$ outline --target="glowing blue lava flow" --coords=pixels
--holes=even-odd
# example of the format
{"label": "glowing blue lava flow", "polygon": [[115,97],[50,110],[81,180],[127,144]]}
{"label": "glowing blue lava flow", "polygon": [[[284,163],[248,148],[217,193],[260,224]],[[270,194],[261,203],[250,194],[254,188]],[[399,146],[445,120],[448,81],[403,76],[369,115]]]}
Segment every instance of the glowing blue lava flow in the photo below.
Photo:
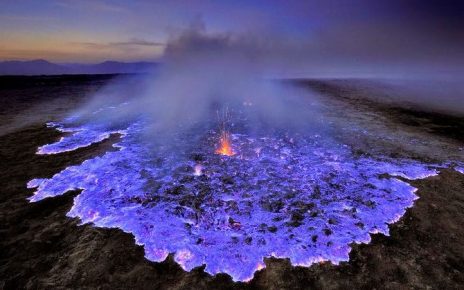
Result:
{"label": "glowing blue lava flow", "polygon": [[86,147],[93,144],[103,141],[109,138],[113,134],[119,134],[124,135],[126,131],[122,130],[103,131],[97,127],[89,128],[85,129],[77,127],[63,127],[62,125],[51,122],[46,125],[49,127],[53,127],[64,133],[72,133],[69,137],[62,137],[59,142],[54,143],[45,145],[38,148],[37,154],[54,154],[72,151],[82,147]]}
{"label": "glowing blue lava flow", "polygon": [[140,139],[143,123],[136,123],[124,130],[106,131],[94,126],[82,126],[75,128],[54,125],[58,130],[74,132],[59,141],[39,148],[40,154],[55,154],[76,149],[102,140],[116,132],[123,133],[121,141],[115,145],[119,150],[86,161],[79,165],[69,167],[48,179],[33,179],[28,184],[28,188],[38,188],[29,201],[36,202],[45,198],[61,195],[70,190],[82,189],[67,216],[80,218],[83,223],[93,223],[96,227],[117,228],[134,235],[137,244],[144,247],[146,259],[157,262],[165,260],[169,253],[174,253],[175,261],[188,271],[195,267],[206,265],[205,271],[211,274],[227,273],[236,281],[249,281],[256,271],[264,267],[263,257],[290,258],[292,265],[309,266],[315,262],[329,261],[335,264],[349,260],[350,243],[369,243],[371,233],[389,234],[388,224],[398,221],[417,198],[414,187],[396,177],[415,179],[437,174],[436,170],[411,160],[375,159],[353,156],[349,148],[315,135],[295,139],[284,136],[269,138],[254,138],[244,135],[233,135],[234,150],[238,153],[231,157],[215,155],[212,132],[192,153],[195,158],[180,158],[176,152],[149,150]]}

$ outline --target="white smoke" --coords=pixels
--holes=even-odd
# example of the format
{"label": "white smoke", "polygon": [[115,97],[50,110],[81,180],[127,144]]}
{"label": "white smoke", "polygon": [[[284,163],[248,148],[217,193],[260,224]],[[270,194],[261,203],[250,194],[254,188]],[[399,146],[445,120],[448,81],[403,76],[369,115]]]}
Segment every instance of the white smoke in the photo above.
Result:
{"label": "white smoke", "polygon": [[232,113],[232,121],[234,112],[240,111],[246,118],[249,127],[254,129],[263,128],[309,129],[315,127],[318,119],[316,100],[308,90],[301,90],[291,85],[272,79],[272,63],[268,61],[270,48],[262,43],[257,43],[249,38],[223,34],[214,35],[206,33],[202,26],[194,26],[171,38],[167,46],[162,64],[156,72],[146,75],[119,79],[97,94],[93,101],[84,107],[81,112],[93,112],[105,104],[129,102],[114,114],[104,116],[102,122],[125,122],[142,116],[149,120],[147,127],[147,134],[159,136],[168,132],[177,132],[181,130],[189,130],[195,126],[214,126],[217,122],[217,112],[228,108]]}

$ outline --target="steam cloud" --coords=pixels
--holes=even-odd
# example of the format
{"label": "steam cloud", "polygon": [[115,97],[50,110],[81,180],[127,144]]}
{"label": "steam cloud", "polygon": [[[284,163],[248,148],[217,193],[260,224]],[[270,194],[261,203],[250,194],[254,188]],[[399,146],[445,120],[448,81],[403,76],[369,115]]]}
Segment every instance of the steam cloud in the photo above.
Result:
{"label": "steam cloud", "polygon": [[[216,112],[229,108],[232,114],[239,112],[245,117],[249,128],[258,130],[283,127],[287,129],[322,129],[316,94],[307,90],[303,91],[291,85],[272,80],[277,77],[298,75],[299,70],[306,77],[311,76],[311,72],[319,71],[319,76],[338,77],[341,72],[345,78],[360,75],[343,72],[349,70],[361,73],[368,67],[376,67],[375,72],[368,73],[370,77],[389,77],[387,90],[381,85],[372,89],[394,97],[398,102],[407,101],[426,109],[448,111],[459,114],[464,112],[462,79],[456,77],[451,80],[440,71],[425,70],[419,73],[406,70],[400,75],[381,69],[385,61],[393,63],[398,70],[411,63],[402,59],[408,56],[386,46],[385,53],[396,60],[392,62],[387,57],[377,58],[372,55],[373,49],[366,48],[363,58],[355,54],[364,52],[347,45],[350,36],[353,41],[375,43],[371,37],[373,33],[361,30],[356,34],[341,34],[331,30],[323,38],[319,33],[315,36],[321,46],[296,37],[292,39],[276,35],[272,37],[265,33],[208,34],[202,21],[196,21],[188,28],[172,36],[167,44],[161,68],[151,74],[132,77],[121,77],[98,93],[94,99],[80,110],[81,115],[94,118],[90,113],[110,104],[128,103],[111,115],[105,115],[103,122],[117,124],[142,117],[148,120],[147,136],[158,136],[157,140],[169,140],[168,136],[180,130],[188,131],[196,126],[212,127],[217,123]],[[349,57],[362,60],[357,67],[348,61]],[[334,48],[345,49],[343,53],[333,52]],[[440,60],[431,58],[432,63]],[[445,67],[447,62],[441,62]]]}
{"label": "steam cloud", "polygon": [[245,119],[249,130],[300,129],[316,129],[320,120],[317,108],[318,104],[314,93],[299,89],[292,85],[272,79],[272,64],[269,60],[269,47],[258,44],[252,40],[231,35],[210,35],[200,26],[194,26],[171,39],[167,46],[163,64],[159,70],[148,75],[120,78],[97,94],[95,98],[80,111],[80,115],[92,117],[91,113],[108,104],[125,104],[117,108],[117,113],[100,117],[99,122],[118,124],[128,122],[141,117],[148,121],[147,136],[156,136],[156,140],[169,140],[170,136],[180,131],[187,132],[194,127],[210,128],[216,126],[219,120],[217,115],[227,110],[232,114],[231,126],[234,118],[238,115]]}

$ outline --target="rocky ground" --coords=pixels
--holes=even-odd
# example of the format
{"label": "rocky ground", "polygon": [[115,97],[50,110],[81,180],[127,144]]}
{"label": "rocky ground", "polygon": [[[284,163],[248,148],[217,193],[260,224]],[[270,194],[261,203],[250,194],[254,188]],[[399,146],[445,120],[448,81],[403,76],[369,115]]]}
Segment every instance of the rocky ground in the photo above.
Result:
{"label": "rocky ground", "polygon": [[[30,204],[27,199],[33,192],[25,188],[28,181],[38,177],[50,177],[64,168],[105,152],[115,140],[110,140],[57,156],[35,155],[38,146],[58,140],[60,133],[44,125],[45,121],[59,117],[108,81],[111,77],[83,77],[57,78],[1,78],[0,83],[0,122],[0,173],[0,289],[66,289],[70,288],[113,289],[356,289],[462,289],[464,285],[464,233],[461,228],[464,223],[464,175],[447,168],[437,176],[412,182],[420,198],[399,222],[390,227],[391,236],[375,235],[369,245],[353,245],[350,261],[337,266],[327,263],[314,265],[310,268],[292,267],[288,260],[267,259],[265,269],[256,273],[254,279],[248,283],[234,283],[228,275],[209,276],[200,268],[186,273],[170,257],[163,263],[152,263],[145,259],[143,249],[135,244],[132,236],[119,230],[95,228],[90,225],[79,226],[79,221],[64,216],[71,206],[76,192]],[[464,118],[422,111],[410,106],[399,106],[395,103],[379,103],[362,97],[367,92],[345,82],[320,80],[301,83],[331,99],[333,105],[349,104],[354,112],[361,111],[368,112],[387,125],[388,130],[405,132],[401,140],[432,140],[418,143],[377,140],[365,135],[344,138],[347,144],[355,143],[361,154],[365,154],[373,143],[388,142],[388,146],[382,146],[389,155],[412,157],[432,162],[463,158]],[[352,113],[353,120],[361,120],[367,115]],[[47,108],[40,105],[45,102],[55,104]],[[35,113],[33,118],[24,116]]]}

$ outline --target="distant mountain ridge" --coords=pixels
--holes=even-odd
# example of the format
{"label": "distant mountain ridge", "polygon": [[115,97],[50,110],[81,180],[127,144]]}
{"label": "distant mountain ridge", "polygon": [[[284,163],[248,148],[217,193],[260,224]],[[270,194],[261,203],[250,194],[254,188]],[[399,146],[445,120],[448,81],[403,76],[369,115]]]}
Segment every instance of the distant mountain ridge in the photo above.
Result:
{"label": "distant mountain ridge", "polygon": [[107,61],[95,64],[56,64],[46,60],[38,59],[39,60],[23,61],[6,61],[0,62],[0,75],[51,75],[74,74],[105,74],[128,73],[145,73],[154,70],[158,65],[158,63],[152,62],[129,62]]}

